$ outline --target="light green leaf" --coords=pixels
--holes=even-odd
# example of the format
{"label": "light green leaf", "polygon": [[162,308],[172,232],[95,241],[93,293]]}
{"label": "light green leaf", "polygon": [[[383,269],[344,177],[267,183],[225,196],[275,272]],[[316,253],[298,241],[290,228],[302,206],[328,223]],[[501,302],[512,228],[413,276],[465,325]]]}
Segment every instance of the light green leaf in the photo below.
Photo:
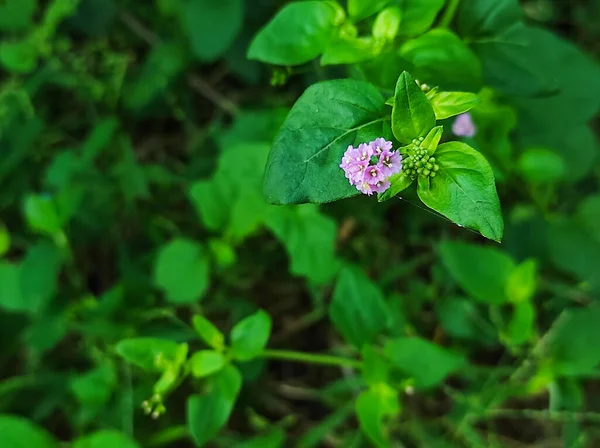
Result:
{"label": "light green leaf", "polygon": [[174,363],[178,357],[179,346],[176,342],[159,338],[141,337],[121,340],[115,347],[117,353],[127,361],[145,370],[153,372],[161,372],[170,364]]}
{"label": "light green leaf", "polygon": [[202,350],[194,353],[189,360],[189,364],[193,377],[199,378],[209,376],[221,370],[226,364],[226,360],[223,354],[215,351],[207,350]]}
{"label": "light green leaf", "polygon": [[378,195],[378,201],[381,202],[388,200],[394,197],[407,188],[413,183],[413,179],[409,176],[406,176],[401,172],[393,175],[389,178],[391,185],[389,189],[382,194]]}
{"label": "light green leaf", "polygon": [[345,37],[332,39],[325,49],[320,62],[322,66],[341,64],[352,64],[375,58],[380,53],[382,46],[380,42],[371,37],[353,37],[351,38]]}
{"label": "light green leaf", "polygon": [[92,434],[84,436],[76,440],[73,444],[73,448],[107,448],[111,447],[120,448],[139,448],[139,445],[133,440],[126,435],[116,430],[101,430]]}
{"label": "light green leaf", "polygon": [[436,126],[429,132],[421,144],[420,143],[421,148],[427,149],[429,156],[433,155],[436,151],[439,143],[443,135],[443,126]]}
{"label": "light green leaf", "polygon": [[208,345],[216,350],[223,350],[225,346],[225,339],[223,333],[216,327],[212,323],[202,316],[197,315],[193,317],[193,326],[204,342],[206,342]]}
{"label": "light green leaf", "polygon": [[7,228],[1,222],[0,225],[0,257],[4,256],[10,249],[11,243],[11,237],[9,232]]}
{"label": "light green leaf", "polygon": [[231,344],[230,352],[234,359],[242,361],[247,361],[252,359],[259,355],[267,345],[271,330],[272,323],[270,316],[264,311],[260,310],[236,324],[230,334]]}
{"label": "light green leaf", "polygon": [[429,388],[437,385],[442,382],[445,378],[458,370],[466,364],[464,358],[446,349],[421,338],[414,337],[412,338],[397,338],[386,343],[384,350],[387,357],[402,371],[407,375],[414,378],[416,386],[424,388]]}
{"label": "light green leaf", "polygon": [[403,72],[398,79],[395,90],[392,114],[392,130],[396,138],[402,143],[409,144],[414,138],[425,137],[434,126],[436,122],[434,112],[428,99],[416,83],[413,77],[408,72]]}
{"label": "light green leaf", "polygon": [[244,14],[244,0],[220,0],[216,2],[212,0],[186,0],[180,10],[180,19],[182,27],[189,36],[192,50],[198,59],[205,62],[210,62],[219,58],[231,45],[241,30]]}
{"label": "light green leaf", "polygon": [[456,142],[449,142],[439,146],[435,157],[440,168],[435,178],[419,178],[418,195],[425,205],[440,213],[459,225],[479,231],[485,237],[499,242],[502,238],[504,225],[492,170],[485,158],[478,152],[464,143]]}
{"label": "light green leaf", "polygon": [[57,448],[58,444],[54,438],[42,428],[23,417],[14,415],[2,414],[0,417],[0,445],[4,448]]}
{"label": "light green leaf", "polygon": [[346,340],[360,349],[366,344],[370,343],[387,326],[388,318],[388,310],[382,293],[379,289],[359,268],[347,267],[341,271],[333,294],[333,298],[329,308],[330,319]]}
{"label": "light green leaf", "polygon": [[348,0],[348,11],[350,16],[353,20],[358,21],[368,17],[382,10],[391,0]]}
{"label": "light green leaf", "polygon": [[191,434],[197,446],[201,447],[214,438],[222,427],[226,424],[236,401],[242,384],[242,377],[238,370],[232,365],[227,365],[225,368],[210,378],[206,395],[193,395],[188,398],[187,407],[187,423]]}
{"label": "light green leaf", "polygon": [[381,11],[377,16],[374,22],[372,30],[372,35],[377,39],[392,41],[398,33],[402,18],[402,10],[397,6],[390,6]]}
{"label": "light green leaf", "polygon": [[534,305],[530,302],[519,302],[514,305],[513,312],[507,326],[506,335],[510,343],[514,345],[521,345],[530,341],[533,335],[536,313]]}
{"label": "light green leaf", "polygon": [[517,163],[518,168],[525,179],[534,184],[551,182],[555,182],[561,179],[565,175],[567,170],[564,162],[560,155],[553,151],[545,148],[529,148],[522,153]]}
{"label": "light green leaf", "polygon": [[175,239],[161,248],[156,259],[154,271],[154,282],[165,294],[168,301],[177,304],[185,304],[194,302],[202,298],[209,285],[209,264],[203,247],[193,241],[185,239]]}
{"label": "light green leaf", "polygon": [[479,98],[476,94],[468,92],[435,92],[430,98],[431,103],[435,113],[437,120],[443,120],[466,112],[477,106],[480,102]]}
{"label": "light green leaf", "polygon": [[506,295],[509,300],[514,303],[517,303],[529,301],[535,294],[537,286],[537,263],[533,260],[527,260],[514,268],[507,279],[506,288]]}
{"label": "light green leaf", "polygon": [[273,209],[267,218],[267,226],[285,246],[291,260],[290,270],[292,274],[307,277],[313,284],[323,284],[331,280],[338,270],[340,264],[335,255],[337,235],[337,227],[334,220],[320,213],[317,207],[313,205],[304,205],[302,206]]}
{"label": "light green leaf", "polygon": [[423,33],[429,29],[447,0],[404,0],[401,5],[403,17],[403,24],[400,30],[400,36],[415,36]]}
{"label": "light green leaf", "polygon": [[105,362],[97,367],[86,372],[74,378],[70,385],[71,390],[79,402],[84,405],[93,406],[100,406],[107,403],[118,384],[117,373],[113,362]]}
{"label": "light green leaf", "polygon": [[56,207],[51,198],[39,195],[30,195],[26,197],[24,204],[24,214],[27,222],[31,229],[40,233],[52,236],[61,231],[61,224]]}
{"label": "light green leaf", "polygon": [[379,130],[382,136],[385,119],[383,115],[384,100],[376,88],[367,83],[348,79],[328,81],[315,84],[308,88],[292,108],[275,140],[267,162],[264,189],[268,202],[275,204],[321,203],[330,202],[359,194],[356,188],[351,186],[339,167],[343,154],[349,145],[366,142],[358,140],[361,133],[370,130]]}
{"label": "light green leaf", "polygon": [[358,396],[355,407],[361,429],[376,446],[382,448],[387,448],[391,446],[388,439],[388,432],[383,424],[386,417],[395,417],[399,412],[400,408],[398,400],[398,392],[386,384],[380,384],[364,391]]}
{"label": "light green leaf", "polygon": [[419,37],[405,42],[400,49],[400,55],[413,64],[414,68],[412,74],[422,82],[438,86],[444,90],[460,90],[477,92],[481,87],[482,83],[481,65],[477,57],[459,37],[447,29],[434,29]]}
{"label": "light green leaf", "polygon": [[332,2],[310,0],[295,2],[285,5],[267,25],[260,30],[253,40],[248,51],[248,58],[275,65],[298,65],[308,62],[321,54],[325,49],[337,25],[343,20],[343,10]]}
{"label": "light green leaf", "polygon": [[389,360],[384,357],[374,346],[368,345],[364,345],[361,353],[363,362],[362,375],[363,380],[367,385],[372,386],[383,383],[387,383],[389,381],[390,365]]}
{"label": "light green leaf", "polygon": [[439,247],[441,259],[447,269],[456,282],[472,297],[484,303],[499,305],[507,302],[508,298],[505,292],[508,288],[507,283],[515,270],[515,265],[512,259],[503,252],[495,248],[457,242],[445,241]]}

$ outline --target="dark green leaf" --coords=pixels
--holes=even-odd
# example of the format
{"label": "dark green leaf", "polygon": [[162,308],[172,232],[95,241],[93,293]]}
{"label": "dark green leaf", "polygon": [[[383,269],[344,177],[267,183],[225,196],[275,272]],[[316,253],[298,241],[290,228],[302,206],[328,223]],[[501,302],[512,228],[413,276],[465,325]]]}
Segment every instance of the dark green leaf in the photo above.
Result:
{"label": "dark green leaf", "polygon": [[565,163],[561,157],[553,151],[543,148],[530,148],[522,153],[518,161],[518,166],[519,170],[525,179],[532,183],[536,183],[555,182],[564,176],[566,171]]}
{"label": "dark green leaf", "polygon": [[21,276],[20,265],[15,264],[2,261],[0,261],[0,307],[6,310],[13,311],[21,310],[23,306],[23,302],[21,288]]}
{"label": "dark green leaf", "polygon": [[61,251],[52,244],[47,242],[42,242],[30,247],[21,265],[21,310],[37,313],[42,312],[47,309],[56,292],[58,285],[58,277],[62,266],[63,258]]}
{"label": "dark green leaf", "polygon": [[435,125],[436,121],[433,109],[428,99],[416,83],[413,77],[408,72],[403,72],[397,80],[393,104],[392,119],[392,130],[396,138],[402,143],[408,144],[414,139],[423,136],[424,138]]}
{"label": "dark green leaf", "polygon": [[25,29],[32,25],[32,19],[38,7],[38,0],[5,0],[0,5],[0,30],[9,32]]}
{"label": "dark green leaf", "polygon": [[348,145],[362,143],[366,141],[358,141],[361,132],[382,130],[385,119],[383,115],[384,100],[376,88],[367,83],[353,80],[335,80],[322,82],[309,87],[292,108],[275,140],[267,162],[264,189],[268,201],[274,204],[321,203],[330,202],[359,194],[355,187],[350,186],[339,166],[342,156]]}
{"label": "dark green leaf", "polygon": [[485,158],[478,152],[464,143],[456,142],[451,142],[440,145],[435,155],[440,168],[435,178],[419,178],[418,191],[419,196],[425,205],[440,213],[459,225],[479,231],[485,237],[499,242],[502,238],[504,225],[492,170]]}

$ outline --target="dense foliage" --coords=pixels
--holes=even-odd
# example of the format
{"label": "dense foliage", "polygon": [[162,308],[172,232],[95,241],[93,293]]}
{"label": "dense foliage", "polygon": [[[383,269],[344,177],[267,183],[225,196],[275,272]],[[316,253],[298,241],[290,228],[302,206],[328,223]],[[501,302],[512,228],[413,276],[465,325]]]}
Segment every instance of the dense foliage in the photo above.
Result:
{"label": "dense foliage", "polygon": [[[598,145],[592,121],[600,109],[600,67],[594,60],[600,15],[597,3],[501,0],[153,0],[0,0],[0,448],[227,447],[428,447],[599,446],[600,406],[597,380],[600,370],[600,205]],[[381,141],[392,146],[395,163],[375,184],[354,180],[356,166],[346,157],[362,144]],[[379,168],[385,157],[370,153],[362,167]]]}

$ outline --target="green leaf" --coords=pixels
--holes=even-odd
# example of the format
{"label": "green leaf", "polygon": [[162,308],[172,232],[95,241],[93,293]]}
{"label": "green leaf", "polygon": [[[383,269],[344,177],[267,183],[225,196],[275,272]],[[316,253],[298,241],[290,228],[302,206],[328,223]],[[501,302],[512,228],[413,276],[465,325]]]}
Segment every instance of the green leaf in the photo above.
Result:
{"label": "green leaf", "polygon": [[165,292],[167,300],[176,304],[183,304],[192,303],[202,298],[209,285],[209,264],[203,247],[193,241],[185,239],[175,239],[160,249],[156,260],[154,272],[154,280],[156,285]]}
{"label": "green leaf", "polygon": [[377,16],[373,24],[372,32],[373,38],[391,41],[395,38],[399,31],[402,18],[402,10],[397,6],[389,6],[380,12]]}
{"label": "green leaf", "polygon": [[348,0],[348,11],[350,16],[353,20],[358,21],[368,17],[382,10],[391,0]]}
{"label": "green leaf", "polygon": [[386,356],[402,371],[407,375],[414,378],[416,387],[429,388],[435,386],[442,382],[446,377],[457,371],[466,364],[464,358],[446,349],[421,338],[414,337],[412,338],[398,338],[387,342],[384,349]]}
{"label": "green leaf", "polygon": [[468,92],[435,92],[430,98],[431,103],[437,120],[443,120],[466,112],[477,106],[480,102],[479,98],[476,94]]}
{"label": "green leaf", "polygon": [[73,444],[73,448],[106,448],[110,447],[129,448],[138,448],[139,446],[136,442],[123,433],[115,430],[101,430],[92,434],[84,436],[76,440]]}
{"label": "green leaf", "polygon": [[60,273],[63,261],[63,256],[60,250],[52,244],[48,242],[41,242],[30,247],[21,265],[20,273],[21,279],[21,302],[20,310],[38,313],[45,311],[56,293],[58,285],[58,277]]}
{"label": "green leaf", "polygon": [[281,448],[285,446],[286,436],[284,429],[280,427],[272,427],[268,432],[236,444],[236,448]]}
{"label": "green leaf", "polygon": [[23,306],[21,287],[21,275],[20,266],[16,264],[0,261],[0,307],[6,310],[13,311],[21,310]]}
{"label": "green leaf", "polygon": [[346,340],[360,349],[366,344],[371,343],[378,334],[387,326],[388,318],[388,310],[382,293],[379,289],[359,268],[347,267],[341,271],[333,294],[333,298],[329,308],[330,319]]}
{"label": "green leaf", "polygon": [[216,2],[212,0],[187,0],[180,9],[180,19],[182,27],[189,36],[192,50],[195,56],[203,62],[210,62],[217,59],[230,47],[241,30],[244,14],[244,0],[220,0]]}
{"label": "green leaf", "polygon": [[499,305],[507,302],[508,298],[505,292],[508,288],[507,283],[515,270],[515,265],[512,259],[503,252],[495,248],[481,246],[457,242],[444,241],[439,247],[441,259],[447,269],[456,282],[472,297],[484,303]]}
{"label": "green leaf", "polygon": [[343,10],[337,5],[332,2],[320,1],[300,1],[285,5],[267,25],[260,30],[253,40],[248,51],[248,58],[275,65],[298,65],[308,62],[323,53],[337,25],[343,20]]}
{"label": "green leaf", "polygon": [[534,184],[555,182],[561,179],[565,174],[567,170],[563,159],[553,151],[545,148],[529,148],[522,153],[517,163],[518,168],[525,179]]}
{"label": "green leaf", "polygon": [[100,406],[107,403],[118,384],[118,379],[116,369],[113,362],[106,362],[101,365],[78,376],[73,379],[70,385],[71,390],[80,404],[91,406]]}
{"label": "green leaf", "polygon": [[579,205],[577,209],[576,218],[581,226],[585,229],[600,243],[600,195],[594,195],[585,197]]}
{"label": "green leaf", "polygon": [[230,334],[231,344],[230,352],[234,359],[245,361],[251,360],[260,354],[266,346],[271,332],[272,323],[269,315],[264,311],[260,310],[236,324]]}
{"label": "green leaf", "polygon": [[24,204],[24,214],[27,222],[31,229],[42,234],[52,236],[61,231],[61,224],[56,207],[51,198],[39,195],[30,195],[26,197]]}
{"label": "green leaf", "polygon": [[356,401],[355,408],[361,429],[377,447],[386,448],[391,446],[388,437],[388,432],[385,427],[385,421],[386,417],[394,417],[399,413],[400,409],[397,392],[392,388],[386,384],[380,384],[362,392],[358,397]]}
{"label": "green leaf", "polygon": [[576,376],[593,373],[600,362],[600,352],[598,348],[598,341],[600,337],[600,308],[595,306],[585,309],[569,310],[561,321],[552,331],[548,338],[547,352],[546,356],[551,356],[553,372],[558,376]]}
{"label": "green leaf", "polygon": [[33,24],[33,17],[38,7],[38,0],[5,0],[0,5],[0,30],[8,32],[13,31],[17,31],[25,29],[29,27]]}
{"label": "green leaf", "polygon": [[401,171],[400,173],[390,176],[389,180],[391,184],[390,188],[382,194],[378,195],[378,201],[381,202],[388,200],[394,197],[407,188],[411,185],[413,181],[412,177],[404,175]]}
{"label": "green leaf", "polygon": [[323,66],[341,64],[353,64],[374,58],[379,54],[382,48],[382,44],[372,37],[344,37],[334,39],[328,44],[319,63]]}
{"label": "green leaf", "polygon": [[4,414],[0,416],[0,445],[4,448],[57,448],[58,444],[51,435],[42,428],[23,417]]}
{"label": "green leaf", "polygon": [[508,323],[507,330],[506,330],[508,341],[514,345],[521,345],[530,341],[533,335],[536,313],[534,305],[530,302],[520,302],[515,304],[512,315]]}
{"label": "green leaf", "polygon": [[38,48],[36,47],[31,39],[23,39],[25,40],[9,41],[4,41],[0,42],[0,62],[7,71],[17,74],[27,74],[33,72],[37,66],[38,62]]}
{"label": "green leaf", "polygon": [[437,149],[439,143],[443,135],[443,126],[436,126],[428,133],[424,140],[420,144],[421,148],[427,149],[429,156],[434,155]]}
{"label": "green leaf", "polygon": [[461,39],[453,33],[445,29],[434,29],[419,37],[405,42],[400,49],[400,55],[414,65],[413,73],[420,81],[435,85],[445,90],[461,90],[477,92],[482,86],[482,76],[481,65],[477,57]]}
{"label": "green leaf", "polygon": [[415,36],[423,33],[429,29],[435,20],[438,14],[444,6],[446,0],[404,0],[401,5],[403,18],[403,24],[400,30],[400,36]]}
{"label": "green leaf", "polygon": [[335,255],[337,236],[337,227],[334,220],[320,213],[317,207],[313,205],[305,205],[297,207],[276,208],[267,216],[267,226],[285,246],[291,260],[290,272],[295,275],[306,276],[313,284],[323,284],[329,281],[337,273],[340,264]]}
{"label": "green leaf", "polygon": [[527,260],[514,268],[507,279],[506,288],[506,295],[509,300],[514,303],[517,303],[529,301],[535,294],[537,286],[537,263],[533,260]]}
{"label": "green leaf", "polygon": [[362,352],[363,367],[362,368],[362,377],[365,383],[369,386],[373,386],[382,383],[386,383],[389,381],[390,365],[389,361],[373,346],[369,345],[364,345]]}
{"label": "green leaf", "polygon": [[479,231],[485,237],[497,241],[502,239],[504,225],[492,170],[485,158],[478,152],[464,143],[456,142],[449,142],[439,146],[435,157],[440,168],[435,178],[419,178],[418,195],[425,205],[440,213],[459,225]]}
{"label": "green leaf", "polygon": [[233,408],[242,384],[242,377],[238,370],[232,365],[227,365],[225,368],[210,378],[206,395],[193,395],[188,398],[187,407],[187,421],[190,432],[197,446],[201,447],[214,438],[222,427],[226,424]]}
{"label": "green leaf", "polygon": [[145,337],[120,340],[115,348],[117,353],[127,361],[145,370],[152,372],[162,372],[168,364],[173,363],[177,360],[179,347],[177,343],[173,341],[162,339]]}
{"label": "green leaf", "polygon": [[0,224],[0,258],[6,254],[10,249],[11,245],[11,237],[9,232],[7,228],[1,223]]}
{"label": "green leaf", "polygon": [[523,14],[520,6],[518,0],[478,0],[477,2],[463,3],[460,5],[457,16],[457,26],[463,36],[471,39],[478,38],[492,38],[495,36],[501,36],[504,32],[521,23],[521,18]]}
{"label": "green leaf", "polygon": [[437,310],[437,314],[441,325],[445,332],[452,337],[478,344],[488,344],[495,343],[497,339],[497,330],[485,319],[474,300],[455,297],[449,297],[442,302]]}
{"label": "green leaf", "polygon": [[428,99],[416,83],[413,77],[408,72],[403,72],[399,77],[396,84],[392,114],[392,130],[396,138],[402,143],[409,144],[414,138],[425,137],[434,126],[436,122],[434,112]]}
{"label": "green leaf", "polygon": [[328,81],[315,84],[308,88],[292,108],[275,140],[267,162],[264,189],[268,202],[275,204],[321,203],[330,202],[357,195],[358,191],[350,185],[339,167],[343,154],[349,145],[366,142],[360,137],[363,132],[379,130],[383,136],[384,120],[383,113],[384,101],[377,89],[368,83],[348,79]]}
{"label": "green leaf", "polygon": [[225,339],[223,333],[204,317],[199,315],[193,316],[193,325],[197,333],[199,334],[203,341],[216,350],[223,350],[225,346]]}
{"label": "green leaf", "polygon": [[209,376],[221,370],[226,364],[226,360],[223,354],[215,351],[207,350],[202,350],[194,353],[188,362],[193,376],[199,378]]}

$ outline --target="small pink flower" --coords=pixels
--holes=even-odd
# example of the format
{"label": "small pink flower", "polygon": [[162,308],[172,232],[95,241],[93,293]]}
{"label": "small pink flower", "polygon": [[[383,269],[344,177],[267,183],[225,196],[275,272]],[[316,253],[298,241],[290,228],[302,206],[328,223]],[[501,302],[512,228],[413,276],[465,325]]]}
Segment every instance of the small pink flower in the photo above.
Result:
{"label": "small pink flower", "polygon": [[382,172],[385,177],[389,177],[400,172],[402,168],[402,157],[398,151],[384,151],[380,156],[378,165]]}
{"label": "small pink flower", "polygon": [[470,138],[475,136],[477,129],[473,121],[470,113],[463,113],[456,118],[452,127],[452,130],[455,135]]}
{"label": "small pink flower", "polygon": [[379,155],[384,152],[388,152],[392,150],[392,143],[382,138],[378,138],[369,144],[372,148],[375,155]]}

